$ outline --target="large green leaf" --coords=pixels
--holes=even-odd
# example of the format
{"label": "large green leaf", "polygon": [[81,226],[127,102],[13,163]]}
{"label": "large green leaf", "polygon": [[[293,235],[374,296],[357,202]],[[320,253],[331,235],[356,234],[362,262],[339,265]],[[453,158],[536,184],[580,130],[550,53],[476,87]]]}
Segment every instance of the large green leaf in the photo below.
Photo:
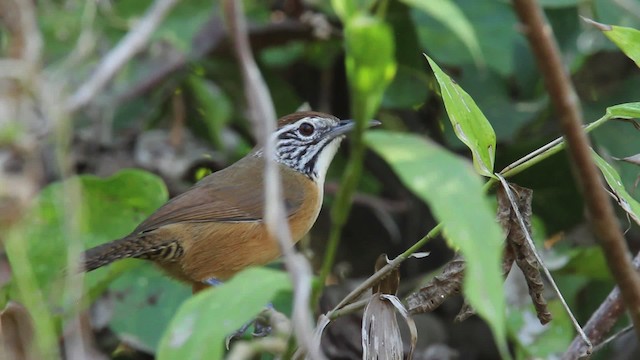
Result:
{"label": "large green leaf", "polygon": [[443,24],[461,40],[466,46],[477,64],[484,63],[481,49],[474,29],[471,23],[455,2],[451,0],[428,1],[420,0],[401,0],[406,4],[415,8],[423,11],[439,21]]}
{"label": "large green leaf", "polygon": [[133,271],[128,271],[114,281],[109,287],[113,300],[113,316],[110,322],[111,327],[117,334],[136,339],[147,348],[156,349],[164,332],[173,316],[182,303],[191,296],[191,287],[187,286],[169,278],[156,267],[149,263],[143,263]]}
{"label": "large green leaf", "polygon": [[41,192],[23,227],[28,257],[41,289],[48,289],[60,278],[67,263],[67,251],[70,241],[76,240],[88,247],[125,236],[167,199],[167,191],[161,179],[154,175],[140,170],[124,170],[107,179],[85,175],[50,185]]}
{"label": "large green leaf", "polygon": [[442,71],[432,59],[427,56],[426,57],[433,70],[435,76],[440,86],[441,92],[445,107],[457,137],[472,151],[474,165],[477,171],[482,175],[489,177],[494,177],[493,173],[496,143],[496,138],[494,130],[482,112],[468,94],[446,74]]}
{"label": "large green leaf", "polygon": [[252,268],[243,271],[226,283],[218,287],[201,292],[184,303],[174,317],[164,335],[161,342],[158,354],[158,359],[222,359],[225,347],[225,338],[236,331],[243,325],[255,317],[279,292],[291,290],[291,285],[287,274],[283,272],[264,268]]}
{"label": "large green leaf", "polygon": [[467,162],[431,142],[414,135],[376,131],[366,133],[365,142],[388,163],[406,186],[430,206],[435,216],[444,226],[444,235],[453,246],[459,248],[466,260],[468,266],[464,282],[464,291],[466,296],[479,313],[490,325],[499,344],[505,346],[505,303],[500,266],[503,244],[503,236],[495,220],[495,211],[491,209],[490,203],[483,193],[481,179]]}
{"label": "large green leaf", "polygon": [[[124,236],[167,199],[167,191],[161,179],[150,173],[138,170],[124,170],[107,179],[101,179],[94,176],[81,176],[48,186],[40,194],[22,224],[9,234],[6,249],[14,273],[10,288],[10,296],[25,304],[38,320],[47,317],[61,323],[67,312],[77,310],[77,303],[68,298],[71,282],[65,280],[69,275],[67,270],[69,258],[68,250],[74,245],[79,252],[83,245],[88,247]],[[123,263],[87,275],[89,292],[94,296],[107,287],[113,278],[132,264]],[[135,286],[130,292],[134,294],[141,289]],[[136,329],[130,329],[129,333],[136,334]],[[169,295],[174,289],[168,289]],[[77,283],[73,282],[74,290]]]}

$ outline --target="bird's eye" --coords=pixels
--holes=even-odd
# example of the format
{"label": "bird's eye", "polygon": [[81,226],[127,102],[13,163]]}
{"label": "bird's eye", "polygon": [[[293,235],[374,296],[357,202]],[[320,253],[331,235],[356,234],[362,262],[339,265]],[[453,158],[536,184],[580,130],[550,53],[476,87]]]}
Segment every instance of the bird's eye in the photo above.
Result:
{"label": "bird's eye", "polygon": [[310,136],[314,133],[315,129],[313,125],[309,123],[305,122],[299,126],[298,131],[301,135],[306,136]]}

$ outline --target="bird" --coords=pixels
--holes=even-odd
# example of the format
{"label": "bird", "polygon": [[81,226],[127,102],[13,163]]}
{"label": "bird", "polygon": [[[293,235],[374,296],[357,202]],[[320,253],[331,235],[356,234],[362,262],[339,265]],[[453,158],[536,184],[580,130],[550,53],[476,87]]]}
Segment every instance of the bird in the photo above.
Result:
{"label": "bird", "polygon": [[[91,271],[125,258],[134,258],[152,261],[171,277],[191,285],[194,293],[214,284],[225,281],[244,268],[266,264],[280,257],[280,245],[268,232],[263,218],[265,202],[263,174],[265,165],[263,148],[256,147],[244,157],[228,167],[206,176],[185,192],[168,201],[141,223],[127,236],[86,250],[83,255],[85,271]],[[275,133],[275,160],[281,175],[283,200],[292,239],[295,243],[305,236],[317,219],[323,200],[323,187],[328,168],[346,134],[355,128],[354,120],[341,120],[330,114],[311,111],[291,113],[279,119]],[[380,121],[372,120],[368,127],[379,125]]]}

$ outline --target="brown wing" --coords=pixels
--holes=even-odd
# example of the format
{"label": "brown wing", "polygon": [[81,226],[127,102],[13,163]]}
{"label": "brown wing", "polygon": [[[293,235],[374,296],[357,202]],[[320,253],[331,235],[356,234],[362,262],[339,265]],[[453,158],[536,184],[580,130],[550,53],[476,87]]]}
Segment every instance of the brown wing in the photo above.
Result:
{"label": "brown wing", "polygon": [[[138,226],[134,233],[150,231],[165,225],[186,222],[224,222],[257,221],[263,219],[264,205],[264,188],[263,178],[264,164],[262,159],[251,159],[249,155],[232,166],[212,174],[204,178],[191,189],[169,201]],[[285,181],[285,186],[289,187],[285,196],[285,202],[289,216],[296,212],[303,201],[304,189],[299,181]],[[282,168],[281,173],[289,169]]]}

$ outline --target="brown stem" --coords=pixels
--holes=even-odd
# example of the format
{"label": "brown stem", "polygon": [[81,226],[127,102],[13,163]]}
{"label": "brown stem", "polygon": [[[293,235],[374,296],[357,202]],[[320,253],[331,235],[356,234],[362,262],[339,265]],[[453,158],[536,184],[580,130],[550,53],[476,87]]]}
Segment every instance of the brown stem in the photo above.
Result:
{"label": "brown stem", "polygon": [[[584,331],[592,342],[593,346],[600,344],[613,327],[625,310],[619,287],[615,287],[600,306],[592,315],[584,327]],[[575,337],[568,349],[563,356],[563,360],[577,359],[580,355],[585,353],[585,348],[584,343],[579,337]],[[636,269],[640,269],[640,251],[633,260],[633,264]]]}
{"label": "brown stem", "polygon": [[561,127],[567,142],[569,151],[574,167],[574,176],[584,196],[592,227],[601,244],[609,267],[621,291],[622,296],[640,339],[640,278],[632,266],[627,246],[610,202],[604,189],[601,176],[591,158],[589,140],[581,127],[582,117],[579,101],[560,56],[558,47],[553,37],[552,29],[545,20],[541,9],[535,0],[514,0],[514,7],[520,20],[524,26],[524,31],[528,38],[552,101],[560,120]]}

